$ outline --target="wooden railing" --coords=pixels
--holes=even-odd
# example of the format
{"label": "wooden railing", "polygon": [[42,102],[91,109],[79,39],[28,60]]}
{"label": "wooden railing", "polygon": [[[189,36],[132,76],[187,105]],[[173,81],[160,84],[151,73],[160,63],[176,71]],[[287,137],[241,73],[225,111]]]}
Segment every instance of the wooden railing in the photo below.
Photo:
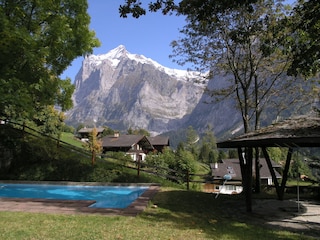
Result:
{"label": "wooden railing", "polygon": [[[139,176],[140,172],[144,172],[150,174],[182,184],[186,184],[186,187],[189,191],[190,187],[190,183],[203,183],[207,181],[205,180],[211,176],[209,175],[193,174],[188,171],[177,170],[155,166],[143,162],[123,161],[119,160],[117,164],[127,168],[134,169],[137,171],[137,175]],[[64,148],[72,151],[79,154],[87,157],[91,156],[91,152],[80,147],[78,147],[39,131],[26,125],[22,123],[1,119],[1,125],[11,127],[21,132],[21,137],[25,137],[27,134],[34,137],[52,139],[50,140],[55,141],[58,148]],[[102,159],[106,155],[101,154],[96,156]],[[194,179],[197,178],[197,180]]]}

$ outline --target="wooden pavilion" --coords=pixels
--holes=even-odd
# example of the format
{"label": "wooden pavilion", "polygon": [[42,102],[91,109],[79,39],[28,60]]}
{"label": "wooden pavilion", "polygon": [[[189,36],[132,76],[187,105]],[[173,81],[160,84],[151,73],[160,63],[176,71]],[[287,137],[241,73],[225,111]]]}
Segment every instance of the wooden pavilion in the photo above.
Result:
{"label": "wooden pavilion", "polygon": [[[306,115],[295,117],[273,124],[269,126],[240,136],[229,140],[217,143],[218,148],[237,148],[240,164],[243,183],[243,187],[246,200],[246,208],[247,212],[252,212],[252,180],[253,148],[261,148],[266,160],[274,182],[277,194],[279,200],[283,200],[283,197],[288,173],[293,151],[303,147],[320,147],[320,118],[318,114],[316,115]],[[267,149],[270,147],[284,147],[288,148],[287,156],[282,179],[281,186],[277,180]]]}

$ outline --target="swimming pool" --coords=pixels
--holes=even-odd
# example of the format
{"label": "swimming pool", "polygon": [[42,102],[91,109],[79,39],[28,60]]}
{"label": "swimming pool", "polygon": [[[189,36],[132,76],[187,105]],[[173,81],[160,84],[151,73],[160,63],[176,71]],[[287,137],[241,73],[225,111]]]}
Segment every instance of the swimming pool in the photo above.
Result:
{"label": "swimming pool", "polygon": [[147,190],[148,186],[106,186],[72,185],[62,185],[40,184],[4,184],[0,183],[0,197],[15,198],[31,198],[44,199],[67,200],[92,200],[97,201],[88,207],[93,208],[126,208]]}

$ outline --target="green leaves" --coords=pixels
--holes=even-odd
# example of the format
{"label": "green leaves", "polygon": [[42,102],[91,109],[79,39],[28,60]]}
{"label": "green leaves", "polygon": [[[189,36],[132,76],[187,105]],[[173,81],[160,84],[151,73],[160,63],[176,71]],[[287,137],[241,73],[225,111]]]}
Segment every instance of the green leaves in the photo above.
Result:
{"label": "green leaves", "polygon": [[[5,109],[10,109],[10,116],[13,114],[18,115],[21,113],[21,107],[32,116],[32,111],[36,111],[35,106],[59,104],[63,110],[67,110],[72,106],[71,97],[73,89],[70,79],[65,82],[58,77],[71,63],[75,58],[92,52],[93,48],[99,46],[99,42],[96,38],[94,32],[89,30],[90,17],[87,13],[87,4],[86,0],[80,0],[76,1],[72,0],[61,1],[41,0],[12,1],[6,0],[0,0],[0,76],[2,85],[1,96],[7,101],[0,106],[0,114],[9,114]],[[18,97],[11,93],[24,93]]]}
{"label": "green leaves", "polygon": [[287,21],[284,21],[282,26],[290,29],[291,33],[285,40],[284,44],[288,50],[289,49],[288,53],[292,55],[293,60],[288,71],[289,74],[296,76],[299,74],[309,77],[315,75],[319,71],[320,67],[320,45],[319,41],[320,29],[320,2],[316,0],[310,0],[308,1],[299,1],[298,5],[293,9],[293,14],[289,17]]}
{"label": "green leaves", "polygon": [[60,106],[61,106],[63,112],[64,111],[70,109],[73,105],[72,99],[71,98],[74,91],[75,87],[71,82],[71,79],[69,78],[65,80],[59,80],[59,88],[57,94],[57,100],[56,104]]}
{"label": "green leaves", "polygon": [[124,5],[120,5],[119,9],[120,17],[125,18],[127,18],[127,15],[131,13],[134,18],[138,18],[142,15],[145,15],[146,13],[145,9],[141,7],[141,2],[136,0],[126,0]]}
{"label": "green leaves", "polygon": [[[179,13],[186,15],[187,25],[180,31],[183,37],[172,43],[173,49],[172,57],[179,63],[192,63],[196,66],[195,70],[205,72],[210,71],[209,78],[213,76],[227,79],[224,86],[212,86],[206,90],[209,95],[219,100],[223,100],[230,97],[234,97],[243,121],[244,131],[247,132],[259,127],[261,119],[265,116],[265,111],[273,112],[274,115],[268,113],[268,122],[290,106],[294,106],[295,110],[300,108],[304,104],[310,103],[301,89],[295,87],[303,80],[285,76],[292,59],[290,53],[289,44],[284,44],[289,35],[293,41],[297,41],[296,37],[291,35],[289,29],[280,24],[280,20],[287,19],[289,8],[283,5],[281,0],[233,1],[222,0],[198,1],[191,1],[185,0],[180,3]],[[287,96],[288,91],[296,99],[300,99],[293,104],[292,97]],[[311,87],[306,84],[303,90],[305,91]]]}

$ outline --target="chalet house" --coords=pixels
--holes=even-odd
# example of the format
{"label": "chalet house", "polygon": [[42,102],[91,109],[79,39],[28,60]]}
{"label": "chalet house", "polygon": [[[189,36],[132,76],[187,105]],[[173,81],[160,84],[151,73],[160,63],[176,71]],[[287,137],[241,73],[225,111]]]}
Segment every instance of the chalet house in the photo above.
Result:
{"label": "chalet house", "polygon": [[[210,192],[230,194],[237,194],[241,192],[243,188],[242,187],[242,179],[239,159],[227,159],[218,163],[214,163],[210,164],[212,176],[213,184],[205,184],[205,191]],[[264,158],[260,158],[260,171],[261,185],[272,185],[273,183],[271,174],[268,168],[267,162]],[[273,168],[280,168],[281,166],[276,164],[273,160],[272,162],[271,160]],[[275,169],[276,178],[282,178],[280,174]],[[255,172],[255,167],[253,163],[253,175]]]}
{"label": "chalet house", "polygon": [[[90,133],[92,132],[94,128],[90,128],[85,127],[83,128],[82,128],[78,131],[78,135],[82,142],[83,141],[87,141],[89,138]],[[101,137],[101,136],[105,129],[102,127],[97,127],[99,128],[95,128],[97,129],[97,134],[98,132],[97,136],[98,138]]]}
{"label": "chalet house", "polygon": [[169,146],[170,145],[169,141],[169,137],[161,136],[156,136],[154,137],[147,137],[147,138],[154,148],[155,151],[158,152],[163,152],[164,148]]}
{"label": "chalet house", "polygon": [[154,150],[154,148],[146,136],[138,135],[121,135],[118,133],[113,134],[115,135],[108,135],[102,138],[102,143],[103,151],[104,153],[109,151],[116,152],[123,152],[128,155],[130,155],[133,160],[136,161],[144,161],[147,153]]}

